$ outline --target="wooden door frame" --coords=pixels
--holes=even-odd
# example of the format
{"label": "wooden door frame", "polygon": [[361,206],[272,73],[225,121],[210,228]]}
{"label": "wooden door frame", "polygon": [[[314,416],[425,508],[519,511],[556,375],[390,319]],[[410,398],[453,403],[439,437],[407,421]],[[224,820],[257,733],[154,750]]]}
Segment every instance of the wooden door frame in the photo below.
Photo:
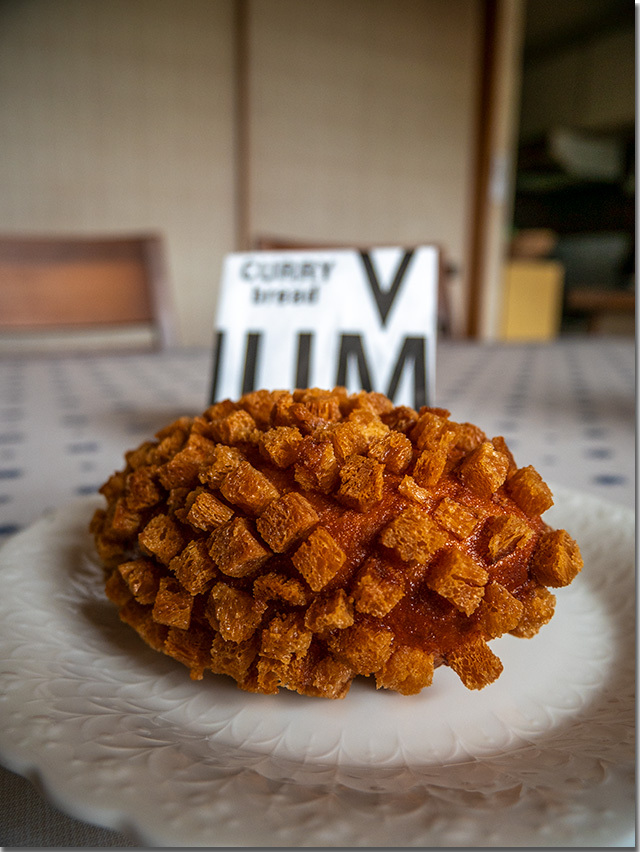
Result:
{"label": "wooden door frame", "polygon": [[484,14],[477,101],[474,182],[472,194],[469,256],[467,336],[479,339],[493,339],[499,336],[502,298],[502,271],[508,248],[508,233],[512,218],[515,167],[517,156],[517,132],[521,83],[522,47],[524,30],[525,0],[482,0]]}
{"label": "wooden door frame", "polygon": [[250,137],[249,41],[250,12],[249,0],[234,0],[233,15],[234,59],[234,217],[234,251],[249,251],[251,239],[251,207],[250,198],[251,176]]}

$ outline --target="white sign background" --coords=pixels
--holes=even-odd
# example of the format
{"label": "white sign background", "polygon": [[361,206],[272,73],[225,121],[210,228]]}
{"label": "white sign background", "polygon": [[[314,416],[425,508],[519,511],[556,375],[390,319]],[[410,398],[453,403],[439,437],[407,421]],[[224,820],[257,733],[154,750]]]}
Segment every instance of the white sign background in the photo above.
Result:
{"label": "white sign background", "polygon": [[[415,406],[433,404],[439,268],[439,252],[435,246],[422,246],[410,251],[395,247],[373,249],[364,253],[354,250],[314,251],[307,250],[234,253],[225,257],[217,316],[212,389],[212,400],[235,399],[251,389],[294,389],[302,376],[306,386],[328,388],[342,383],[351,392],[363,389],[362,370],[370,377],[371,389],[387,394],[395,383],[394,403]],[[301,350],[308,354],[308,369],[298,363]],[[351,357],[344,357],[350,346]],[[396,279],[396,293],[391,290]]]}

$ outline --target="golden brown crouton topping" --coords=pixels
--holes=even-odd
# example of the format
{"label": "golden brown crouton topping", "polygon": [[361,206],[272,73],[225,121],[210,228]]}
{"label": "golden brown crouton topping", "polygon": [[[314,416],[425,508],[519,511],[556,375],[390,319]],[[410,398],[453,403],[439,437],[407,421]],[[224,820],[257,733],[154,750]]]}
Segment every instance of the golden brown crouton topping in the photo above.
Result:
{"label": "golden brown crouton topping", "polygon": [[318,524],[319,518],[313,507],[305,497],[295,492],[288,492],[270,503],[256,522],[257,529],[272,550],[278,553],[284,552],[296,542],[305,536]]}
{"label": "golden brown crouton topping", "polygon": [[531,568],[532,575],[540,584],[554,588],[569,585],[583,567],[583,561],[575,540],[564,530],[552,530],[546,532],[542,535],[537,549],[533,557]]}
{"label": "golden brown crouton topping", "polygon": [[292,557],[292,562],[314,592],[320,591],[333,579],[343,565],[346,559],[345,553],[326,530],[322,528],[317,528],[304,543],[300,545]]}
{"label": "golden brown crouton topping", "polygon": [[309,696],[344,699],[355,677],[374,677],[376,686],[411,696],[430,686],[438,665],[450,666],[468,689],[482,689],[498,678],[503,666],[487,643],[505,633],[530,638],[553,616],[555,599],[549,589],[570,584],[583,565],[577,545],[566,531],[549,529],[540,516],[553,504],[549,488],[532,466],[519,468],[502,437],[490,439],[474,424],[453,422],[445,408],[396,406],[380,393],[352,393],[338,389],[259,390],[211,405],[201,416],[180,418],[125,455],[125,465],[100,488],[106,505],[96,511],[89,527],[105,571],[105,592],[124,622],[152,648],[180,662],[197,681],[208,672],[233,678],[244,691],[273,695],[283,688]]}

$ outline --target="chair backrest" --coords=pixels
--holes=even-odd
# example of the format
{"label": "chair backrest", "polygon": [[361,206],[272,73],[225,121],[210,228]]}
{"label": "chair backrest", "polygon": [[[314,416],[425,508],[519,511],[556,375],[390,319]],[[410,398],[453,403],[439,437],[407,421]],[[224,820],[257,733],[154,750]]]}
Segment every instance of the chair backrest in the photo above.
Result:
{"label": "chair backrest", "polygon": [[162,238],[155,234],[116,237],[56,237],[0,236],[0,337],[6,347],[37,345],[48,337],[62,347],[87,344],[92,337],[108,347],[110,341],[132,348],[162,348],[174,343],[173,316],[168,300]]}

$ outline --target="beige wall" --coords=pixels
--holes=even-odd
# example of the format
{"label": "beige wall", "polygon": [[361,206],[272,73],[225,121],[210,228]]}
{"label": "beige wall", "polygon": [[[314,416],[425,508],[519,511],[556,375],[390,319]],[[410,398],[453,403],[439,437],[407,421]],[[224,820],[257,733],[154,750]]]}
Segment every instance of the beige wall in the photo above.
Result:
{"label": "beige wall", "polygon": [[[234,0],[13,0],[0,5],[0,116],[3,152],[0,162],[0,232],[161,230],[167,238],[169,267],[178,314],[181,343],[209,344],[222,255],[237,247],[234,139]],[[466,281],[475,136],[474,115],[480,43],[481,0],[248,0],[248,68],[249,146],[247,151],[248,241],[263,235],[323,241],[386,243],[440,242]]]}
{"label": "beige wall", "polygon": [[167,238],[169,271],[178,314],[180,337],[186,343],[210,341],[216,284],[222,255],[233,248],[232,93],[232,6],[230,0],[14,0],[0,5],[0,112],[2,152],[0,159],[0,232],[115,232],[152,229],[162,231]]}
{"label": "beige wall", "polygon": [[255,233],[338,241],[410,243],[435,240],[446,245],[456,263],[462,263],[466,247],[468,202],[474,138],[475,71],[478,60],[479,5],[468,0],[349,0],[326,0],[312,5],[293,0],[257,0],[252,4],[250,98],[252,121],[251,229]]}

